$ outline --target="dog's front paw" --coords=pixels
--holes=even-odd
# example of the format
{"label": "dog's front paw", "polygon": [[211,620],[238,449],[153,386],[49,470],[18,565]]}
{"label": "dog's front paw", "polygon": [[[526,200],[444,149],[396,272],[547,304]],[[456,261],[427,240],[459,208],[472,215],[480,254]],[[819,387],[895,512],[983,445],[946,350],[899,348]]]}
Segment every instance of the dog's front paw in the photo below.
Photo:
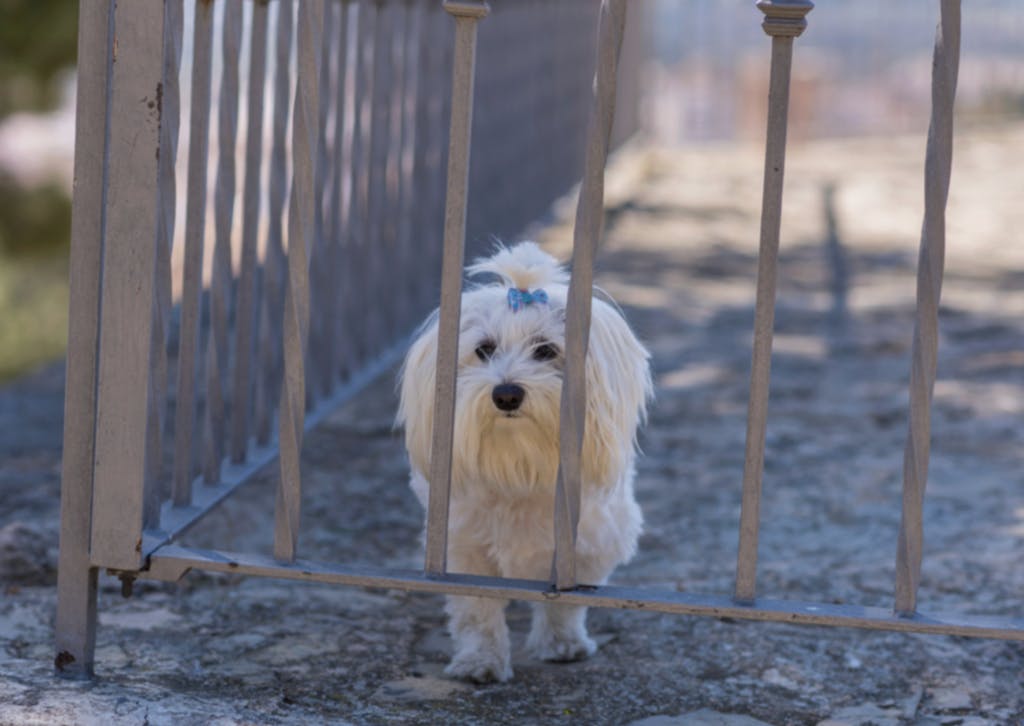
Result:
{"label": "dog's front paw", "polygon": [[445,669],[445,673],[449,676],[470,681],[481,684],[507,681],[512,677],[513,673],[508,657],[492,651],[482,650],[472,650],[458,653],[453,657],[451,662]]}
{"label": "dog's front paw", "polygon": [[559,662],[570,662],[584,659],[594,654],[597,649],[597,644],[585,633],[559,633],[549,630],[531,632],[527,644],[527,648],[531,655],[540,660]]}

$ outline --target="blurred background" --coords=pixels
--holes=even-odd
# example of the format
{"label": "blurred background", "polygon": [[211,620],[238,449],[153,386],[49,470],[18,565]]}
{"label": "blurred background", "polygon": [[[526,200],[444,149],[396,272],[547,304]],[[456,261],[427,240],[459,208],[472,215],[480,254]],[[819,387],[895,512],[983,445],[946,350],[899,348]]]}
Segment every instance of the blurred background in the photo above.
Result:
{"label": "blurred background", "polygon": [[[72,171],[77,4],[66,0],[5,0],[0,7],[0,382],[62,355],[66,336],[67,267]],[[826,0],[811,14],[809,30],[797,45],[790,119],[790,143],[833,137],[923,135],[928,125],[930,55],[939,3],[930,1]],[[749,0],[635,0],[645,6],[646,61],[640,85],[625,92],[639,96],[641,139],[654,146],[756,143],[763,136],[769,45],[760,28],[760,14]],[[1013,124],[1024,116],[1024,19],[1018,0],[972,0],[964,22],[963,52],[957,103],[959,128]],[[185,87],[190,50],[186,41],[182,78]]]}

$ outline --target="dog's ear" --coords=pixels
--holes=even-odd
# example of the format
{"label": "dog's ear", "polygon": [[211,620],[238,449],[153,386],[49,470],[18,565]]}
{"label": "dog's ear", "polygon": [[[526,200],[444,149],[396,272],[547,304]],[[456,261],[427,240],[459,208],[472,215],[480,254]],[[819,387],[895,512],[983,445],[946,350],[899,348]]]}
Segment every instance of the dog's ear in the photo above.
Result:
{"label": "dog's ear", "polygon": [[400,400],[396,422],[405,428],[406,447],[413,468],[425,476],[429,474],[429,466],[432,434],[436,369],[438,320],[436,312],[424,324],[406,356],[400,375]]}
{"label": "dog's ear", "polygon": [[594,299],[592,305],[592,319],[586,367],[587,385],[587,431],[584,446],[584,460],[596,469],[594,481],[606,482],[610,476],[620,476],[635,445],[636,430],[646,417],[646,404],[653,394],[648,353],[616,309],[602,300]]}

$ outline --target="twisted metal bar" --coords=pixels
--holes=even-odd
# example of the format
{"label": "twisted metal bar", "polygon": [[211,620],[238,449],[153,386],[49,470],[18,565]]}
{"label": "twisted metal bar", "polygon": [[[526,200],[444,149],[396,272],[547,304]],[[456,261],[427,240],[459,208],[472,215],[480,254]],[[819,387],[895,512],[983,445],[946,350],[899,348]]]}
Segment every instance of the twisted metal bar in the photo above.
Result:
{"label": "twisted metal bar", "polygon": [[232,279],[231,248],[236,182],[236,148],[239,88],[239,61],[243,22],[241,0],[225,0],[222,43],[222,80],[218,102],[219,125],[218,132],[218,162],[215,192],[215,237],[210,294],[210,335],[208,343],[206,419],[204,458],[204,481],[209,484],[218,482],[224,457],[226,426],[225,378],[227,374],[230,330],[229,320]]}
{"label": "twisted metal bar", "polygon": [[319,79],[324,10],[324,0],[304,0],[298,7],[298,70],[292,129],[293,176],[288,219],[288,272],[283,331],[285,377],[281,395],[279,432],[281,478],[276,500],[274,554],[278,560],[291,561],[295,558],[300,513],[301,485],[300,458],[304,428],[306,393],[304,358],[309,330],[309,255],[314,239],[316,192],[314,185],[319,112]]}
{"label": "twisted metal bar", "polygon": [[760,501],[764,458],[776,287],[777,259],[780,233],[790,76],[794,38],[798,37],[806,26],[805,16],[814,6],[807,0],[760,0],[756,5],[765,15],[763,29],[772,39],[772,47],[758,270],[750,392],[748,411],[735,597],[741,603],[753,602],[756,595],[756,575]]}
{"label": "twisted metal bar", "polygon": [[911,615],[915,612],[922,560],[923,531],[922,510],[927,479],[930,444],[930,408],[936,373],[938,340],[938,309],[942,287],[945,246],[945,213],[951,174],[953,129],[953,111],[958,73],[960,46],[960,0],[942,0],[941,19],[937,28],[934,50],[932,88],[932,110],[925,161],[925,207],[919,254],[917,282],[917,302],[911,364],[909,425],[904,457],[902,511],[896,562],[895,611],[901,615]]}
{"label": "twisted metal bar", "polygon": [[290,63],[294,13],[291,0],[279,0],[275,47],[274,108],[269,176],[267,248],[263,267],[260,327],[260,362],[262,381],[257,391],[256,405],[257,443],[265,446],[271,438],[275,402],[278,398],[281,374],[281,356],[284,258],[283,241],[283,214],[288,189],[287,168],[287,130],[290,101]]}
{"label": "twisted metal bar", "polygon": [[446,570],[447,541],[454,426],[458,341],[461,307],[461,286],[464,250],[472,117],[477,23],[491,10],[486,2],[446,2],[443,8],[455,18],[455,43],[452,73],[451,111],[441,291],[432,440],[427,517],[425,570],[429,574],[443,574]]}
{"label": "twisted metal bar", "polygon": [[149,390],[146,463],[147,479],[145,485],[144,526],[157,525],[159,518],[160,504],[170,494],[160,481],[163,453],[164,418],[167,404],[168,360],[167,346],[172,306],[171,252],[174,240],[176,205],[176,188],[175,165],[177,156],[180,116],[180,94],[179,73],[181,60],[184,15],[182,0],[166,0],[164,7],[164,31],[162,101],[160,136],[158,218],[153,323],[150,355],[152,380]]}
{"label": "twisted metal bar", "polygon": [[554,508],[554,537],[555,547],[551,578],[559,590],[576,588],[576,542],[580,508],[582,456],[586,410],[585,363],[589,341],[594,261],[604,226],[604,174],[614,117],[617,67],[626,14],[626,0],[602,0],[598,31],[598,51],[591,116],[588,124],[585,162],[574,227],[572,273],[567,298],[566,323],[566,365],[560,403],[560,458]]}
{"label": "twisted metal bar", "polygon": [[202,293],[202,268],[206,218],[207,172],[209,141],[213,12],[213,3],[200,2],[195,5],[191,86],[189,147],[185,231],[185,247],[176,393],[175,430],[175,456],[171,498],[176,506],[184,506],[190,503],[193,468],[192,456],[197,404],[196,384],[200,330],[200,309]]}
{"label": "twisted metal bar", "polygon": [[257,244],[260,204],[260,176],[263,146],[263,118],[268,20],[268,0],[260,0],[253,4],[252,21],[250,32],[250,52],[244,189],[241,258],[238,285],[238,304],[236,329],[230,453],[231,462],[240,463],[246,459],[252,392],[252,374],[254,350],[254,332],[256,324],[256,283]]}

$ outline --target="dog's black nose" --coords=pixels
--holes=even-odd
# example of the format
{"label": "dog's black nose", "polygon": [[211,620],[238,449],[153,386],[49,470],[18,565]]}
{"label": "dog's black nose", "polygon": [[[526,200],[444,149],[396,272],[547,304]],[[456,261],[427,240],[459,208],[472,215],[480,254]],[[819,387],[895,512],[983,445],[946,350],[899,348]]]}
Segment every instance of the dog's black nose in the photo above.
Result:
{"label": "dog's black nose", "polygon": [[509,412],[517,410],[520,407],[525,396],[525,391],[521,386],[511,383],[503,383],[494,387],[492,391],[492,399],[497,408],[503,411]]}

